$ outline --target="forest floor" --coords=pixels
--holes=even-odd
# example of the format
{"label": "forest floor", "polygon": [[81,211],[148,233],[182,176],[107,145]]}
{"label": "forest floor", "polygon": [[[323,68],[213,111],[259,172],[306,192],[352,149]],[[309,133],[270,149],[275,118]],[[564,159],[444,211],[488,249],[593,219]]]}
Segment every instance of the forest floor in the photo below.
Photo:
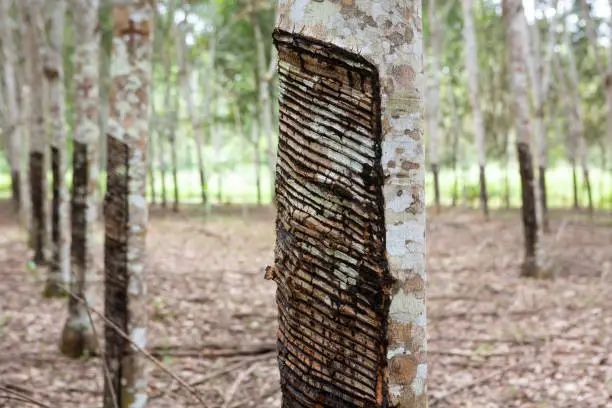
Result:
{"label": "forest floor", "polygon": [[[483,222],[477,211],[446,209],[439,216],[430,211],[428,231],[429,287],[429,407],[555,407],[612,407],[612,216],[602,215],[590,220],[585,215],[571,212],[554,212],[551,231],[542,244],[555,277],[547,281],[519,278],[522,249],[522,232],[517,211],[495,212],[490,222]],[[148,237],[150,313],[149,349],[169,370],[197,390],[209,407],[280,407],[279,378],[275,353],[276,310],[274,282],[264,280],[264,266],[273,263],[274,213],[270,208],[247,211],[215,211],[209,217],[189,208],[178,214],[153,209]],[[100,407],[103,369],[99,357],[73,361],[58,354],[58,340],[66,315],[66,299],[43,299],[44,271],[28,270],[25,238],[7,204],[0,205],[0,407],[29,407],[28,398],[53,408]],[[160,368],[151,363],[150,406],[174,408],[203,406]],[[97,280],[94,310],[103,311],[101,279]],[[98,263],[102,266],[102,237],[100,229]],[[8,393],[21,396],[22,401],[7,398]],[[100,334],[100,318],[93,314]]]}

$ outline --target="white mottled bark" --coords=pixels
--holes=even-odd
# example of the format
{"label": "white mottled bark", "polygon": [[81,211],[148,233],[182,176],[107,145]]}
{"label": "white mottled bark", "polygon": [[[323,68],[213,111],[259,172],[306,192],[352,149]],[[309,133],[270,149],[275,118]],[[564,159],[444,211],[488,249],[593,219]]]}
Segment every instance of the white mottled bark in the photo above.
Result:
{"label": "white mottled bark", "polygon": [[537,203],[535,197],[533,167],[531,152],[531,120],[528,90],[528,76],[526,70],[527,51],[523,37],[525,27],[522,0],[503,0],[503,9],[510,64],[510,84],[512,92],[512,112],[514,116],[517,135],[517,149],[521,179],[522,197],[522,213],[524,232],[524,239],[525,251],[522,276],[539,277],[541,272],[539,241],[539,232],[536,212]]}
{"label": "white mottled bark", "polygon": [[152,70],[151,66],[154,25],[154,12],[155,2],[150,0],[133,0],[128,5],[113,5],[113,46],[111,62],[111,75],[112,81],[108,128],[107,171],[107,191],[105,197],[105,317],[129,336],[130,342],[117,333],[116,329],[107,325],[105,329],[105,361],[110,375],[105,375],[104,408],[144,408],[147,403],[147,361],[137,348],[145,348],[147,339],[147,288],[145,264],[145,242],[147,233],[148,211],[146,196],[146,158],[149,130],[149,104]]}
{"label": "white mottled bark", "polygon": [[[100,133],[99,116],[99,32],[97,32],[99,0],[71,0],[70,8],[74,14],[75,34],[79,40],[76,45],[74,58],[75,68],[74,76],[75,94],[75,124],[73,146],[73,169],[71,215],[71,244],[70,253],[72,277],[70,287],[71,292],[89,304],[93,304],[93,292],[91,285],[96,276],[94,226],[98,213],[98,184],[99,172],[98,153]],[[97,342],[86,305],[71,296],[68,305],[68,316],[62,334],[61,351],[66,355],[76,358],[95,352],[97,348]]]}
{"label": "white mottled bark", "polygon": [[[62,0],[56,0],[51,11],[49,38],[45,54],[44,72],[49,85],[49,92],[51,131],[51,155],[53,178],[52,240],[52,256],[51,265],[47,282],[47,289],[51,290],[55,287],[60,287],[66,285],[70,282],[70,247],[68,205],[69,195],[65,180],[65,176],[67,168],[67,148],[65,114],[64,72],[63,68],[62,49],[64,42],[64,20],[66,9],[66,2]],[[61,293],[65,292],[62,288]]]}
{"label": "white mottled bark", "polygon": [[[314,39],[339,47],[347,52],[357,52],[376,67],[380,86],[380,95],[380,108],[382,157],[378,158],[385,179],[383,189],[386,239],[385,248],[389,284],[382,298],[389,303],[387,334],[386,366],[374,392],[378,406],[383,406],[385,400],[390,406],[406,408],[421,408],[427,405],[426,392],[427,371],[426,352],[427,348],[425,290],[426,284],[425,259],[425,224],[423,116],[424,73],[423,68],[422,10],[420,1],[390,0],[383,2],[339,2],[332,0],[279,0],[277,28],[288,35]],[[285,68],[289,62],[279,57]],[[281,87],[280,101],[286,97]],[[288,401],[285,406],[293,407]]]}

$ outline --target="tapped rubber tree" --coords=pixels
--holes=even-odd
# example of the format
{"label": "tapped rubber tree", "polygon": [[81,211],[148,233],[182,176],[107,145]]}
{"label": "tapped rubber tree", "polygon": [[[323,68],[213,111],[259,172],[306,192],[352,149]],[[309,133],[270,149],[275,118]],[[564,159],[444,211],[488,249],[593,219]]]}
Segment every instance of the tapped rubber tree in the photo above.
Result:
{"label": "tapped rubber tree", "polygon": [[[30,86],[31,97],[30,120],[29,182],[31,201],[31,222],[32,246],[34,250],[33,262],[38,265],[44,265],[48,260],[46,251],[48,230],[47,225],[47,207],[46,202],[47,188],[45,162],[48,146],[45,126],[44,111],[44,92],[43,71],[41,50],[44,43],[45,28],[42,14],[44,6],[43,0],[24,0],[20,5],[23,9],[23,16],[25,24],[25,42],[27,65],[28,71],[26,75]],[[56,292],[61,292],[59,286]]]}
{"label": "tapped rubber tree", "polygon": [[71,211],[72,232],[71,249],[71,279],[68,315],[62,334],[61,345],[61,353],[75,358],[96,352],[97,343],[86,305],[79,298],[84,300],[89,304],[92,300],[90,284],[96,274],[94,259],[94,224],[97,218],[98,152],[100,129],[98,120],[99,106],[99,82],[98,69],[99,41],[98,20],[99,0],[70,0],[70,7],[74,15],[75,35],[80,40],[75,43],[75,104],[76,114],[73,147],[73,177]]}
{"label": "tapped rubber tree", "polygon": [[152,68],[152,46],[155,4],[153,0],[121,0],[114,3],[112,12],[113,24],[113,44],[111,60],[111,84],[107,150],[107,187],[104,206],[105,232],[105,316],[108,322],[105,327],[105,362],[109,372],[105,377],[104,390],[104,408],[143,408],[147,401],[147,386],[146,361],[138,350],[146,346],[147,316],[146,312],[145,245],[148,216],[146,196],[146,157],[149,129],[148,115]]}
{"label": "tapped rubber tree", "polygon": [[416,0],[390,0],[383,2],[327,0],[280,0],[274,39],[279,54],[279,144],[275,186],[277,208],[275,266],[266,268],[266,278],[276,281],[279,316],[278,345],[283,407],[384,407],[425,408],[426,390],[425,226],[423,104],[424,85],[421,2]]}
{"label": "tapped rubber tree", "polygon": [[66,293],[61,287],[68,284],[70,277],[68,206],[68,193],[65,182],[67,145],[66,140],[65,111],[65,97],[62,52],[64,32],[64,19],[66,11],[66,4],[64,0],[57,0],[50,11],[49,38],[47,44],[44,61],[44,73],[47,80],[51,115],[51,167],[53,176],[51,225],[52,229],[52,251],[48,277],[44,294],[52,296]]}
{"label": "tapped rubber tree", "polygon": [[527,277],[541,277],[543,270],[540,265],[538,220],[536,214],[536,202],[534,188],[534,176],[532,154],[530,145],[531,139],[531,129],[530,108],[528,90],[528,78],[526,68],[526,44],[523,40],[523,30],[525,26],[523,22],[523,5],[522,0],[503,0],[503,15],[506,27],[506,40],[508,44],[510,68],[509,76],[512,93],[512,112],[514,116],[517,139],[517,154],[521,181],[522,201],[522,218],[524,233],[524,258],[521,275]]}
{"label": "tapped rubber tree", "polygon": [[478,60],[478,49],[474,25],[473,10],[474,0],[462,0],[462,5],[464,21],[463,30],[463,35],[465,43],[465,61],[467,72],[470,103],[472,108],[478,157],[480,188],[480,200],[483,213],[486,219],[489,219],[488,200],[485,166],[486,166],[486,154],[485,131],[483,117],[479,99]]}

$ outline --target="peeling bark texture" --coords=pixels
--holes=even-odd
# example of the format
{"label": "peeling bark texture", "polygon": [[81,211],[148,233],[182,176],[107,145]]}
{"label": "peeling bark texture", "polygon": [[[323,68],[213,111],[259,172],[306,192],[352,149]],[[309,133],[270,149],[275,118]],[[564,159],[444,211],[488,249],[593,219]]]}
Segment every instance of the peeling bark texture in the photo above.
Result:
{"label": "peeling bark texture", "polygon": [[42,16],[43,4],[41,0],[30,0],[23,3],[25,20],[27,27],[27,46],[30,72],[28,72],[32,92],[30,126],[31,131],[30,148],[30,176],[29,174],[31,201],[31,226],[33,233],[34,262],[38,265],[43,265],[48,262],[47,245],[48,230],[46,200],[47,189],[45,164],[48,146],[45,129],[44,112],[44,91],[42,61],[40,51],[42,47],[44,31]]}
{"label": "peeling bark texture", "polygon": [[423,64],[421,4],[416,1],[359,2],[280,0],[275,41],[279,55],[279,147],[276,178],[277,238],[274,268],[268,268],[267,277],[276,281],[279,312],[279,359],[284,407],[396,407],[425,408],[426,398],[425,223],[423,117]]}
{"label": "peeling bark texture", "polygon": [[20,186],[22,182],[21,163],[22,136],[18,100],[16,74],[16,66],[17,56],[10,15],[12,0],[0,0],[0,27],[2,71],[3,73],[6,110],[6,125],[2,130],[7,133],[5,149],[10,149],[7,153],[10,159],[11,173],[12,198],[16,208],[19,212],[22,206],[22,202],[21,195],[23,192]]}
{"label": "peeling bark texture", "polygon": [[526,54],[525,45],[521,38],[523,25],[523,7],[522,0],[503,0],[503,12],[506,25],[506,36],[508,43],[510,66],[510,87],[513,91],[513,114],[515,118],[515,127],[517,134],[517,151],[521,181],[522,199],[522,217],[524,232],[524,239],[525,251],[521,276],[540,277],[541,271],[539,256],[539,237],[536,212],[536,204],[534,188],[534,176],[532,158],[530,147],[531,133],[527,74],[525,70],[525,62]]}
{"label": "peeling bark texture", "polygon": [[[96,275],[94,259],[94,226],[98,213],[97,198],[99,169],[98,154],[100,133],[99,114],[99,79],[98,75],[99,57],[99,33],[97,29],[99,0],[71,0],[71,8],[75,14],[75,32],[79,40],[76,45],[75,54],[75,128],[73,148],[73,171],[71,208],[72,240],[70,249],[72,276],[70,287],[71,291],[91,305],[93,295],[90,285]],[[85,354],[95,354],[98,347],[86,306],[71,295],[68,306],[68,317],[62,333],[61,352],[76,359]]]}
{"label": "peeling bark texture", "polygon": [[146,348],[147,318],[145,260],[145,242],[147,229],[148,211],[146,197],[146,156],[149,130],[148,126],[149,98],[151,82],[151,66],[154,8],[154,2],[150,0],[136,0],[127,5],[113,5],[113,46],[111,72],[112,81],[108,129],[107,156],[107,189],[104,208],[105,222],[105,317],[130,336],[131,343],[121,336],[109,324],[105,328],[105,361],[110,373],[105,377],[104,392],[104,408],[143,408],[147,402],[147,379],[146,360],[133,345]]}
{"label": "peeling bark texture", "polygon": [[[462,0],[462,5],[464,20],[463,35],[466,47],[465,50],[465,62],[468,74],[468,84],[470,103],[472,108],[476,139],[476,145],[478,153],[478,163],[480,168],[486,167],[486,157],[485,132],[483,118],[478,93],[478,52],[473,15],[473,0]],[[489,217],[487,193],[486,182],[486,178],[480,177],[481,201],[481,208],[486,219]]]}
{"label": "peeling bark texture", "polygon": [[47,297],[66,293],[63,287],[70,283],[70,261],[68,205],[68,193],[65,181],[65,176],[67,165],[67,153],[65,117],[65,103],[64,78],[62,52],[66,4],[64,0],[57,0],[52,10],[48,44],[46,50],[44,64],[44,73],[49,85],[49,94],[51,118],[51,164],[53,180],[52,190],[52,256],[45,291]]}

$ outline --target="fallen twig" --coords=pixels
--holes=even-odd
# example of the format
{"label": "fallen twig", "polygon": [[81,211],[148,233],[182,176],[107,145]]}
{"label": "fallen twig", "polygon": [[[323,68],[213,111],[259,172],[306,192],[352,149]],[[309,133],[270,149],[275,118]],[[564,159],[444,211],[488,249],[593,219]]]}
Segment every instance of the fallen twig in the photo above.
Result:
{"label": "fallen twig", "polygon": [[[23,402],[27,402],[33,405],[43,408],[50,408],[52,407],[42,402],[38,401],[31,397],[26,394],[28,393],[33,394],[31,391],[23,389],[23,388],[10,385],[0,385],[0,391],[4,391],[8,395],[1,398],[19,400]],[[26,393],[24,391],[24,390],[28,392]]]}
{"label": "fallen twig", "polygon": [[239,386],[254,370],[257,366],[257,363],[251,365],[247,370],[240,372],[240,373],[232,385],[229,389],[225,398],[225,402],[222,408],[228,408],[229,404],[232,400]]}

